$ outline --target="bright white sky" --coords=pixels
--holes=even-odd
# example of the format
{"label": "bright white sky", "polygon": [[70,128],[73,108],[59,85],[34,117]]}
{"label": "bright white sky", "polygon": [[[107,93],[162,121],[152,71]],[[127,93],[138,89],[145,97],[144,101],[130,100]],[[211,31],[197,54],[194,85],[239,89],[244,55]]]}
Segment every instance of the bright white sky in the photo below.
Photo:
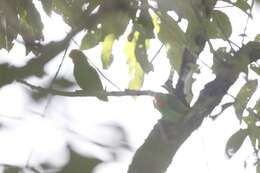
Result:
{"label": "bright white sky", "polygon": [[[51,103],[46,112],[46,116],[43,120],[37,113],[42,113],[47,102],[36,104],[28,97],[23,86],[19,84],[13,84],[0,89],[0,102],[1,108],[0,117],[0,121],[9,122],[11,127],[5,131],[0,132],[0,163],[4,163],[21,165],[25,165],[30,154],[32,154],[30,161],[32,164],[39,160],[51,159],[59,164],[66,162],[60,159],[61,155],[67,158],[66,152],[64,152],[65,142],[68,141],[76,146],[85,153],[97,155],[104,158],[105,160],[109,160],[108,154],[104,154],[104,151],[97,150],[94,146],[88,145],[72,135],[64,132],[64,128],[68,126],[85,135],[89,138],[93,138],[93,133],[102,139],[110,138],[117,140],[114,135],[105,130],[100,130],[102,124],[109,122],[116,122],[124,126],[129,134],[131,144],[136,149],[141,145],[158,118],[160,118],[160,113],[154,109],[152,102],[152,98],[148,97],[130,98],[132,97],[109,98],[109,103],[100,102],[93,98],[83,98],[53,97]],[[231,160],[227,159],[224,153],[225,144],[228,138],[240,127],[234,113],[233,109],[229,109],[219,118],[215,122],[207,118],[203,124],[185,143],[178,152],[172,164],[169,168],[168,172],[191,172],[212,173],[227,172],[248,173],[255,172],[254,168],[250,167],[247,169],[243,169],[243,163],[246,158],[252,162],[251,149],[244,144],[242,148]],[[123,46],[119,40],[114,51],[115,62],[110,70],[103,73],[123,89],[127,87],[128,77],[128,72],[126,66],[126,58],[123,54]],[[160,85],[164,83],[168,75],[169,69],[168,61],[162,51],[155,62],[155,72],[151,72],[146,78],[144,89],[162,90]],[[69,28],[58,15],[53,14],[51,18],[43,14],[43,19],[45,26],[44,31],[46,42],[63,38]],[[117,161],[104,164],[99,166],[96,171],[98,173],[103,173],[107,172],[120,173],[126,172],[129,163],[134,152],[122,151],[122,155]],[[28,57],[24,57],[25,50],[22,45],[16,44],[16,47],[9,53],[3,50],[0,51],[0,55],[3,61],[11,61],[17,65],[22,65]],[[207,67],[201,65],[202,74],[195,77],[199,80],[194,87],[195,96],[206,82],[213,79],[213,76]],[[234,36],[239,35],[236,33],[242,33],[246,19],[244,15],[238,16],[231,15],[239,11],[233,11],[229,9],[227,11],[232,17]],[[72,72],[72,63],[70,59],[66,58],[61,70],[60,75],[73,79]],[[85,51],[89,58],[99,67],[101,67],[98,49]],[[61,60],[62,55],[46,67],[46,71],[53,76]],[[258,26],[255,20],[249,22],[248,31],[252,40],[257,33],[256,26]],[[160,46],[157,42],[152,42],[149,55],[153,55]],[[200,58],[210,65],[211,61],[211,57],[207,52]],[[108,90],[116,90],[107,81],[103,81]],[[239,87],[232,87],[230,93],[234,95],[238,92]],[[34,77],[31,82],[40,85],[39,80]],[[257,13],[254,18],[259,20],[260,15]],[[74,44],[72,44],[73,49],[78,47]],[[7,118],[9,117],[15,117],[20,119]],[[237,37],[233,37],[236,43]],[[231,100],[228,97],[224,100]]]}

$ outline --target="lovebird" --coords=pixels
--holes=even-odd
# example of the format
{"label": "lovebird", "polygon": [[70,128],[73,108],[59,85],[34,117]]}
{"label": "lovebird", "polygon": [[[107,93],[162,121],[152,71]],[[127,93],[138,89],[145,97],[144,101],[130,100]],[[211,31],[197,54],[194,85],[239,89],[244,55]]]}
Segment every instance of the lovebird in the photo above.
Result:
{"label": "lovebird", "polygon": [[88,93],[100,93],[104,92],[104,94],[98,95],[97,94],[97,98],[104,101],[108,101],[108,99],[106,95],[105,96],[105,91],[103,88],[102,83],[97,72],[95,68],[91,66],[87,60],[87,58],[82,51],[75,49],[74,49],[70,52],[69,56],[72,60],[74,64],[74,71],[73,71],[75,79],[77,83],[80,87],[82,89]]}
{"label": "lovebird", "polygon": [[153,103],[155,108],[162,114],[162,118],[169,121],[176,123],[180,122],[182,118],[186,115],[189,109],[189,107],[182,103],[175,95],[171,94],[156,94],[154,97],[154,99]]}

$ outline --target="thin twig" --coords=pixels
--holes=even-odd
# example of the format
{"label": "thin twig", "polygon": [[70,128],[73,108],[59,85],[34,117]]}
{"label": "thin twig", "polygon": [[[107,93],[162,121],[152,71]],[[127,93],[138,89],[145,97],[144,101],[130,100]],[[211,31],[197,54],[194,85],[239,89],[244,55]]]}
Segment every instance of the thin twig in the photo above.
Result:
{"label": "thin twig", "polygon": [[[54,83],[57,78],[61,68],[64,62],[68,48],[68,47],[66,48],[61,61],[57,70],[50,84],[49,88],[51,89]],[[42,114],[42,116],[44,116],[47,110],[49,105],[50,105],[52,98],[52,96],[48,96],[48,97],[44,110]]]}
{"label": "thin twig", "polygon": [[212,68],[201,59],[199,58],[197,59],[206,67],[210,70],[212,71]]}
{"label": "thin twig", "polygon": [[246,32],[249,22],[249,20],[252,14],[252,10],[254,5],[255,0],[252,0],[251,5],[250,12],[249,10],[249,15],[247,17],[246,23],[243,31],[241,44],[243,45],[244,43],[245,38],[246,34]]}
{"label": "thin twig", "polygon": [[162,44],[153,57],[150,62],[150,63],[154,63],[153,62],[161,51],[162,47],[163,49],[164,44]]}

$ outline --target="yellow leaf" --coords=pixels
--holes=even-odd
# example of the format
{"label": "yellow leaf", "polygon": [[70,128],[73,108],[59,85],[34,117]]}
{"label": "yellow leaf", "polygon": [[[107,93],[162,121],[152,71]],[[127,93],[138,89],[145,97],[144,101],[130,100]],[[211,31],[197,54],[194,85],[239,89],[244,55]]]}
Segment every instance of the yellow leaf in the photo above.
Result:
{"label": "yellow leaf", "polygon": [[135,32],[132,40],[131,41],[126,43],[125,48],[124,50],[127,57],[127,61],[129,68],[129,75],[131,79],[128,86],[130,90],[131,89],[137,89],[141,88],[143,84],[144,72],[142,68],[138,62],[135,53],[136,45],[138,38],[140,35],[140,33],[139,32]]}
{"label": "yellow leaf", "polygon": [[103,67],[104,69],[108,69],[108,68],[111,64],[113,60],[112,50],[114,41],[115,41],[115,35],[113,34],[108,34],[105,38],[103,44],[103,46],[101,56]]}

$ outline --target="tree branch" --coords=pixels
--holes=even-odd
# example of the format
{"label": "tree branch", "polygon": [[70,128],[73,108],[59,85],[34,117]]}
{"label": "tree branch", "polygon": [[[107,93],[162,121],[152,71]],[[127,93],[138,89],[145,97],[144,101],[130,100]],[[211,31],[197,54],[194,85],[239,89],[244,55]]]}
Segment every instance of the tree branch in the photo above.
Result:
{"label": "tree branch", "polygon": [[109,96],[115,96],[119,97],[124,96],[154,96],[157,94],[162,94],[162,93],[149,90],[133,90],[117,91],[101,92],[91,93],[87,93],[83,90],[69,91],[63,91],[57,90],[50,88],[45,88],[33,85],[23,80],[17,80],[17,82],[18,82],[25,85],[33,90],[35,90],[43,93],[55,95],[59,96],[72,97],[96,97],[97,95],[101,95],[103,94]]}
{"label": "tree branch", "polygon": [[[189,112],[185,117],[179,124],[175,124],[171,122],[167,122],[161,119],[154,127],[147,138],[142,146],[137,150],[131,163],[129,167],[128,173],[164,173],[167,169],[178,149],[193,132],[195,130],[200,126],[204,118],[208,116],[217,105],[219,104],[223,97],[236,80],[241,71],[237,69],[236,64],[232,64],[224,67],[225,69],[222,74],[217,75],[215,79],[207,84],[205,86],[203,90],[201,90],[199,97],[195,104],[191,108]],[[249,63],[256,61],[260,59],[260,42],[250,42],[235,53],[234,57],[234,61],[238,63],[242,61],[245,56],[249,58]],[[160,128],[163,128],[164,136],[167,135],[167,140],[163,140]],[[248,64],[241,64],[241,67],[239,69],[247,68]]]}

